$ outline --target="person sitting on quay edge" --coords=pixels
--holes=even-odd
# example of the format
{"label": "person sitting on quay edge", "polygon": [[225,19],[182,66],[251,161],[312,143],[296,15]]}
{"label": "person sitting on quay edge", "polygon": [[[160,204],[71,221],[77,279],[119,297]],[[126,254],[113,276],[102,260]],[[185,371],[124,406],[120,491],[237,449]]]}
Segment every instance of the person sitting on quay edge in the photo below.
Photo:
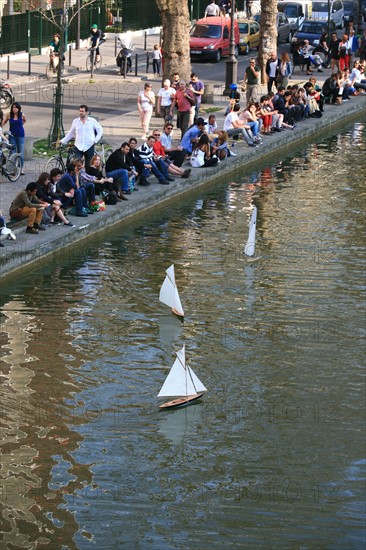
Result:
{"label": "person sitting on quay edge", "polygon": [[326,79],[323,85],[322,90],[323,95],[325,99],[325,103],[340,104],[342,98],[338,99],[340,89],[339,80],[339,72],[333,74]]}
{"label": "person sitting on quay edge", "polygon": [[292,130],[297,126],[294,124],[293,111],[290,107],[291,91],[286,91],[284,87],[280,86],[276,94],[273,99],[273,105],[277,112],[284,116],[284,121]]}
{"label": "person sitting on quay edge", "polygon": [[20,220],[27,219],[27,224],[26,233],[34,234],[38,234],[39,230],[45,230],[41,222],[44,209],[50,205],[46,202],[41,200],[36,197],[37,187],[37,182],[32,182],[27,185],[25,189],[18,193],[11,204],[9,212],[11,219]]}
{"label": "person sitting on quay edge", "polygon": [[86,192],[84,188],[79,188],[78,177],[78,170],[74,163],[70,163],[67,167],[67,171],[62,176],[58,182],[57,187],[57,195],[60,199],[62,203],[62,207],[66,209],[75,202],[76,208],[76,216],[85,217],[92,213],[89,209]]}
{"label": "person sitting on quay edge", "polygon": [[352,95],[357,95],[360,93],[365,93],[366,89],[366,80],[362,77],[364,74],[364,68],[362,62],[355,61],[353,65],[352,71],[349,78],[350,82],[350,86],[354,88],[357,91]]}
{"label": "person sitting on quay edge", "polygon": [[130,148],[129,143],[123,142],[119,149],[116,149],[109,157],[106,164],[106,173],[107,177],[111,177],[115,180],[121,182],[121,193],[119,193],[119,197],[123,200],[128,200],[125,195],[130,194],[129,179],[132,176],[137,176],[138,172],[134,168],[131,159],[128,155]]}
{"label": "person sitting on quay edge", "polygon": [[191,170],[189,169],[184,170],[174,164],[168,157],[165,153],[165,151],[160,141],[160,133],[157,129],[152,133],[155,140],[153,147],[155,159],[160,157],[168,167],[168,171],[171,176],[176,177],[188,178],[190,174]]}
{"label": "person sitting on quay edge", "polygon": [[154,154],[153,145],[154,147],[155,139],[153,136],[149,136],[146,142],[138,148],[141,159],[144,163],[146,169],[151,171],[155,176],[158,180],[160,184],[167,185],[171,181],[175,180],[169,175],[167,166],[162,159],[158,159]]}
{"label": "person sitting on quay edge", "polygon": [[214,166],[220,161],[216,155],[212,155],[211,150],[208,134],[202,134],[197,143],[193,151],[191,156],[190,163],[192,167],[207,167]]}
{"label": "person sitting on quay edge", "polygon": [[100,155],[95,154],[90,161],[90,165],[87,169],[87,173],[95,177],[94,183],[95,187],[96,194],[100,195],[104,192],[107,192],[115,197],[117,202],[121,202],[122,199],[119,197],[120,193],[120,185],[111,178],[104,177],[101,168],[101,159]]}
{"label": "person sitting on quay edge", "polygon": [[188,155],[192,153],[193,147],[198,141],[200,136],[205,132],[205,122],[202,117],[198,117],[195,122],[195,124],[188,129],[183,136],[180,145],[181,149],[185,151]]}
{"label": "person sitting on quay edge", "polygon": [[229,137],[242,136],[242,139],[245,140],[248,146],[254,147],[258,146],[253,142],[253,134],[252,134],[249,126],[244,122],[239,120],[240,104],[235,104],[232,112],[231,112],[225,117],[223,130],[227,133]]}
{"label": "person sitting on quay edge", "polygon": [[129,160],[130,159],[131,163],[138,175],[138,182],[139,186],[148,186],[150,185],[145,174],[145,165],[140,156],[139,152],[137,148],[137,140],[135,137],[131,137],[128,142],[130,149],[128,155]]}
{"label": "person sitting on quay edge", "polygon": [[167,121],[164,126],[164,130],[160,137],[160,143],[164,150],[164,154],[167,156],[170,161],[174,162],[175,166],[181,167],[188,153],[188,152],[180,146],[174,147],[172,143],[172,135],[173,125]]}
{"label": "person sitting on quay edge", "polygon": [[79,187],[85,189],[87,196],[89,204],[95,201],[95,187],[94,183],[95,177],[87,173],[85,169],[85,164],[83,159],[74,159],[74,163],[77,168],[78,172],[78,179]]}
{"label": "person sitting on quay edge", "polygon": [[36,182],[37,186],[36,196],[43,202],[48,203],[48,207],[44,211],[43,216],[47,213],[48,219],[48,223],[52,225],[59,225],[59,221],[55,221],[55,217],[57,216],[57,220],[60,219],[65,226],[73,227],[73,225],[64,215],[62,211],[62,203],[53,190],[51,186],[50,175],[46,172],[42,172],[39,176]]}

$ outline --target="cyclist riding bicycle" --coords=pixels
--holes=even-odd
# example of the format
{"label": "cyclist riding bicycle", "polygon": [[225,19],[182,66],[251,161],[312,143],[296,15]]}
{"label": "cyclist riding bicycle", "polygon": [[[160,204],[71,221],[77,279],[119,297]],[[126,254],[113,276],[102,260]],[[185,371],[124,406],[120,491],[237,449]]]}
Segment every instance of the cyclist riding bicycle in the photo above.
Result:
{"label": "cyclist riding bicycle", "polygon": [[[60,35],[56,33],[55,35],[54,33],[53,39],[49,44],[49,45],[50,67],[56,69],[59,59],[61,42],[60,44]],[[66,56],[62,55],[62,61],[64,61]],[[57,63],[56,61],[57,58]]]}
{"label": "cyclist riding bicycle", "polygon": [[103,44],[105,41],[103,37],[104,36],[101,30],[99,28],[98,30],[98,25],[94,24],[93,24],[90,30],[89,36],[90,46],[91,48],[95,49],[96,57],[95,61],[96,63],[100,61],[100,54],[99,45]]}

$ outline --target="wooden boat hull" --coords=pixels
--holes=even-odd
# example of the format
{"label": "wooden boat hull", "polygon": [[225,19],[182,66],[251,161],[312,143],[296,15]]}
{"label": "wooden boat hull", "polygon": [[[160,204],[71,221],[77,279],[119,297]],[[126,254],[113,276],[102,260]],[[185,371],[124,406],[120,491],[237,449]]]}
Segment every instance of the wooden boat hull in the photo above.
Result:
{"label": "wooden boat hull", "polygon": [[159,405],[159,409],[164,409],[178,407],[182,407],[187,406],[194,401],[200,398],[205,394],[203,393],[198,393],[200,394],[196,394],[189,396],[182,397]]}
{"label": "wooden boat hull", "polygon": [[251,257],[246,256],[246,261],[249,263],[253,263],[259,261],[262,257],[263,256]]}
{"label": "wooden boat hull", "polygon": [[173,314],[179,318],[183,323],[184,320],[184,315],[183,315],[175,309],[173,307],[172,310],[171,310]]}

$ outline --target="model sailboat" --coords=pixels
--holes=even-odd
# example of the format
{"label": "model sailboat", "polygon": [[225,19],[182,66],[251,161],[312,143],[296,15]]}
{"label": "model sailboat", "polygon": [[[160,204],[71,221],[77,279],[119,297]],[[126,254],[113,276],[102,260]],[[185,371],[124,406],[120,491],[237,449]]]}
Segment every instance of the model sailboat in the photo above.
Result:
{"label": "model sailboat", "polygon": [[249,233],[247,242],[244,249],[244,253],[247,257],[248,261],[253,262],[259,260],[262,256],[255,257],[256,232],[257,211],[257,207],[255,205],[250,220],[249,229]]}
{"label": "model sailboat", "polygon": [[174,265],[171,265],[166,271],[166,276],[164,281],[160,290],[159,300],[163,303],[167,305],[172,308],[172,312],[183,320],[184,315],[184,311],[180,300],[178,290],[175,281]]}
{"label": "model sailboat", "polygon": [[177,397],[179,398],[166,402],[158,407],[162,409],[187,405],[198,398],[202,397],[203,393],[208,391],[192,370],[186,363],[185,356],[185,346],[184,346],[176,353],[177,357],[159,393],[157,397]]}

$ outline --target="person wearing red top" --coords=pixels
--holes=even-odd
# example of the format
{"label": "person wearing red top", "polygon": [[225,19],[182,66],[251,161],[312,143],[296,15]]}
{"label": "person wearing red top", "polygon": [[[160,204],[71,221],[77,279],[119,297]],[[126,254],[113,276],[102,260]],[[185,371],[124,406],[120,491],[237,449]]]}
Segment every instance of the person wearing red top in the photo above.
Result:
{"label": "person wearing red top", "polygon": [[166,163],[168,167],[168,171],[173,177],[177,177],[188,178],[191,172],[191,169],[184,170],[177,166],[173,164],[173,162],[169,160],[160,141],[160,135],[161,135],[159,131],[156,130],[152,133],[155,140],[153,147],[154,155],[161,158]]}
{"label": "person wearing red top", "polygon": [[179,89],[177,90],[172,103],[170,114],[173,116],[174,108],[176,104],[178,110],[177,121],[177,127],[181,130],[182,136],[186,133],[189,123],[189,119],[191,107],[196,104],[196,99],[194,95],[193,91],[188,88],[185,81],[180,81],[179,85]]}

